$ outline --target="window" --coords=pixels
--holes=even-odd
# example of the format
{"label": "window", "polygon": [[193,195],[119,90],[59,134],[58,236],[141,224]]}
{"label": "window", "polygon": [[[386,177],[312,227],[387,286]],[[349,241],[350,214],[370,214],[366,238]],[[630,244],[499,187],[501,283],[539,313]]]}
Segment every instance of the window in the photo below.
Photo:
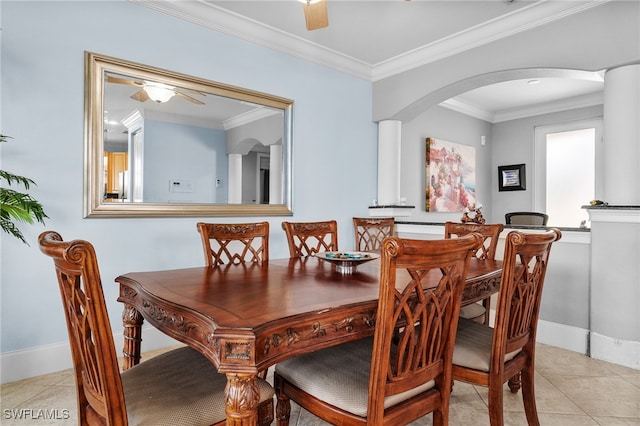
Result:
{"label": "window", "polygon": [[578,227],[588,222],[588,213],[582,207],[594,199],[602,192],[597,179],[601,145],[601,119],[559,125],[535,127],[535,141],[534,200],[535,210],[547,213],[549,217],[548,226],[571,227]]}

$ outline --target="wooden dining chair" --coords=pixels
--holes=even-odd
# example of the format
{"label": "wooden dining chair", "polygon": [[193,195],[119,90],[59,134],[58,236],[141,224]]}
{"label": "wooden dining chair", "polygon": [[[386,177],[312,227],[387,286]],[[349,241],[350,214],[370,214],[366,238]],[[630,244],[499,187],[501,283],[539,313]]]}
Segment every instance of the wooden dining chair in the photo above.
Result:
{"label": "wooden dining chair", "polygon": [[[479,233],[483,238],[483,245],[475,252],[475,257],[479,259],[495,259],[496,252],[499,236],[504,229],[504,224],[486,224],[466,223],[446,222],[444,234],[445,238],[459,237],[472,233]],[[482,305],[475,303],[465,306],[461,308],[461,315],[463,318],[472,319],[488,324],[489,323],[491,299],[492,298],[488,297],[482,300]]]}
{"label": "wooden dining chair", "polygon": [[221,265],[227,263],[267,262],[269,258],[269,221],[253,223],[238,223],[230,224],[197,222],[197,229],[201,236],[206,266]]}
{"label": "wooden dining chair", "polygon": [[382,242],[385,237],[394,235],[394,231],[395,221],[393,217],[369,217],[367,218],[353,217],[353,221],[355,236],[355,250],[360,251],[380,251]]}
{"label": "wooden dining chair", "polygon": [[561,239],[561,231],[553,229],[541,234],[526,234],[516,231],[510,232],[507,236],[499,296],[494,328],[465,319],[460,319],[453,358],[453,379],[487,387],[489,391],[488,404],[490,423],[493,426],[503,425],[503,384],[508,381],[511,391],[515,393],[522,385],[522,396],[528,425],[532,426],[539,425],[535,399],[534,376],[536,333],[542,293],[552,243]]}
{"label": "wooden dining chair", "polygon": [[287,239],[290,257],[298,257],[314,255],[319,252],[326,251],[338,251],[338,236],[337,223],[334,219],[329,221],[309,222],[282,222],[282,227],[285,232]]}
{"label": "wooden dining chair", "polygon": [[[329,423],[345,425],[404,425],[433,411],[433,425],[448,425],[449,401],[451,386],[451,361],[457,321],[470,257],[482,242],[479,235],[470,235],[459,239],[445,240],[411,240],[388,237],[383,242],[381,258],[379,296],[375,325],[374,336],[300,355],[277,364],[274,375],[274,384],[278,398],[276,413],[278,425],[285,426],[289,424],[290,400]],[[336,324],[343,319],[336,317]]]}
{"label": "wooden dining chair", "polygon": [[[75,373],[79,422],[82,425],[222,425],[226,423],[224,390],[227,382],[226,375],[218,373],[212,363],[198,352],[188,347],[183,347],[166,352],[120,373],[111,327],[106,306],[94,247],[88,241],[78,240],[64,242],[58,233],[49,230],[39,236],[40,250],[53,259],[65,314]],[[259,425],[269,425],[273,419],[273,389],[266,381],[259,379]]]}

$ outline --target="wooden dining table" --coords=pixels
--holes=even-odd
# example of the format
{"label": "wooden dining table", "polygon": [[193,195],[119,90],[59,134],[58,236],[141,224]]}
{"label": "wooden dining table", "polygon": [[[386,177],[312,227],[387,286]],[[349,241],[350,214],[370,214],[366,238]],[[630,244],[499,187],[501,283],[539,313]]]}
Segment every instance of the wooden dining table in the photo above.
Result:
{"label": "wooden dining table", "polygon": [[[352,273],[342,273],[333,265],[315,256],[298,258],[271,260],[267,263],[237,264],[171,270],[127,273],[116,278],[120,286],[118,301],[124,303],[123,321],[124,329],[124,368],[130,368],[140,362],[141,327],[144,319],[159,330],[199,351],[227,376],[226,401],[227,425],[256,425],[258,401],[257,373],[290,357],[373,335],[379,292],[380,259],[358,265]],[[498,291],[501,271],[501,261],[480,260],[473,258],[469,266],[463,298],[463,306],[481,300]]]}

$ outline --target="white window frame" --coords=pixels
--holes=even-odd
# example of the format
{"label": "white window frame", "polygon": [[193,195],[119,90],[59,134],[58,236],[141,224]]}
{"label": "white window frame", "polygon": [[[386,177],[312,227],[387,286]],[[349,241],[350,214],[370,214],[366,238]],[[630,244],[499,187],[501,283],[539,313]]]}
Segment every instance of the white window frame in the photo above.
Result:
{"label": "white window frame", "polygon": [[[595,128],[595,185],[594,190],[596,199],[602,199],[604,188],[603,180],[604,160],[603,125],[602,117],[550,125],[536,126],[534,130],[534,164],[533,177],[534,181],[533,192],[533,199],[534,211],[546,212],[546,135],[550,133],[556,133],[572,131],[590,128]],[[586,205],[590,200],[585,200]]]}

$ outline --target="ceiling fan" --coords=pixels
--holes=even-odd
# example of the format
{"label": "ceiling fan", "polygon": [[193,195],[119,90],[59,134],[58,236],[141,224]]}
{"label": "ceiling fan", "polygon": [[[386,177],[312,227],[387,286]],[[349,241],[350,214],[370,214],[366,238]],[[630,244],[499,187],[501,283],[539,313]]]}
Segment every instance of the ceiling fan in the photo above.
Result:
{"label": "ceiling fan", "polygon": [[162,103],[166,102],[174,96],[180,97],[197,105],[204,105],[203,102],[191,96],[181,92],[177,88],[162,83],[146,81],[136,81],[124,78],[112,76],[107,76],[105,81],[112,83],[128,85],[140,87],[140,90],[133,94],[131,98],[140,102],[151,100],[158,103]]}
{"label": "ceiling fan", "polygon": [[326,2],[325,0],[298,0],[303,3],[304,12],[306,24],[306,28],[310,31],[326,27],[328,26],[328,16]]}

